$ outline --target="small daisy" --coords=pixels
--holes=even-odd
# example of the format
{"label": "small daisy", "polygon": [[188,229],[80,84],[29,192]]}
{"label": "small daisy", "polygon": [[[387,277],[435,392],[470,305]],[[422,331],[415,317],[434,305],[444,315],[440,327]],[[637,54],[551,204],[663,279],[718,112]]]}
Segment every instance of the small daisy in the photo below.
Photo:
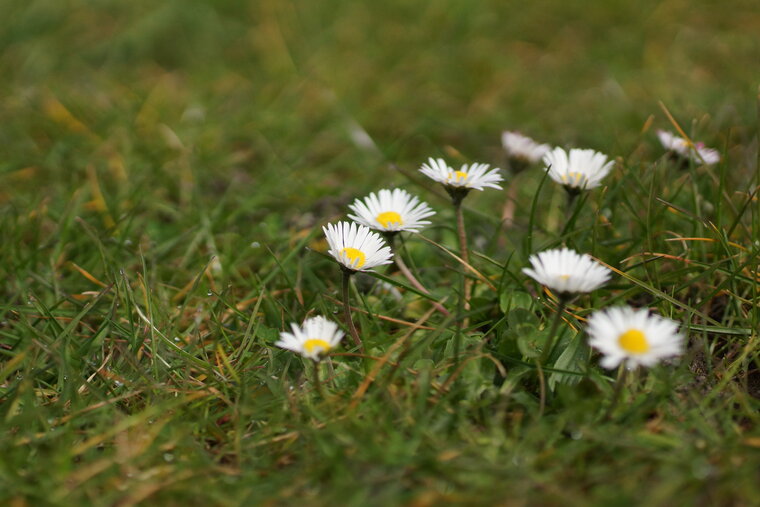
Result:
{"label": "small daisy", "polygon": [[536,255],[531,255],[529,259],[532,268],[523,268],[523,272],[544,286],[563,294],[590,292],[604,285],[610,279],[611,271],[586,254],[580,254],[568,248],[543,251]]}
{"label": "small daisy", "polygon": [[591,149],[572,149],[567,152],[561,148],[557,147],[545,155],[543,159],[550,177],[558,183],[564,185],[568,191],[573,192],[595,188],[601,185],[601,180],[611,171],[614,161],[609,161],[606,155]]}
{"label": "small daisy", "polygon": [[688,141],[669,132],[661,130],[657,130],[657,135],[662,145],[665,149],[686,160],[690,159],[697,163],[703,163],[707,165],[714,165],[720,161],[720,154],[717,150],[705,147],[704,143],[694,143],[693,148]]}
{"label": "small daisy", "polygon": [[321,316],[306,319],[301,328],[295,323],[291,324],[292,333],[286,332],[281,332],[279,341],[275,345],[298,353],[305,357],[318,362],[322,355],[326,354],[338,345],[344,334],[335,323]]}
{"label": "small daisy", "polygon": [[604,310],[595,312],[589,317],[587,331],[590,338],[589,344],[600,351],[604,356],[600,362],[603,367],[613,369],[625,360],[627,369],[632,369],[640,365],[650,367],[663,358],[680,355],[683,351],[684,339],[678,331],[678,322],[656,315],[650,314],[648,310],[628,307],[614,307]]}
{"label": "small daisy", "polygon": [[345,268],[350,271],[367,271],[377,266],[392,263],[391,249],[380,235],[371,231],[368,227],[351,222],[339,222],[335,224],[329,224],[323,229],[330,248],[328,252],[334,258]]}
{"label": "small daisy", "polygon": [[489,170],[489,164],[474,163],[469,165],[465,164],[459,170],[455,170],[447,165],[445,161],[441,158],[435,159],[431,157],[428,162],[422,165],[420,172],[434,180],[444,185],[448,189],[452,188],[457,189],[471,189],[484,190],[485,187],[490,187],[498,189],[502,188],[499,184],[503,179],[497,168]]}
{"label": "small daisy", "polygon": [[536,163],[542,159],[552,148],[547,144],[540,144],[532,139],[517,132],[507,131],[502,132],[502,144],[509,157],[525,163]]}
{"label": "small daisy", "polygon": [[382,189],[377,194],[372,193],[362,200],[358,199],[348,207],[356,214],[347,216],[361,225],[385,232],[396,232],[403,231],[418,232],[423,226],[431,223],[423,219],[436,214],[427,204],[402,189]]}

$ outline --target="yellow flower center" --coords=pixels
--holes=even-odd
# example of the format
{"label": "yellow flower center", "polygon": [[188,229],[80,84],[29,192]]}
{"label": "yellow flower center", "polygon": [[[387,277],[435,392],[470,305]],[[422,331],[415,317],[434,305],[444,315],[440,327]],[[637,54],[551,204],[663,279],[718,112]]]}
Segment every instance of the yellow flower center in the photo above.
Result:
{"label": "yellow flower center", "polygon": [[317,348],[319,352],[326,352],[331,348],[328,342],[324,340],[316,338],[307,339],[303,344],[304,349],[309,353],[313,353]]}
{"label": "yellow flower center", "polygon": [[341,250],[342,256],[346,258],[349,262],[350,267],[359,268],[365,264],[366,258],[365,254],[361,251],[355,248],[347,247]]}
{"label": "yellow flower center", "polygon": [[584,187],[588,180],[587,176],[577,171],[573,171],[561,175],[561,179],[564,184],[569,185],[575,187]]}
{"label": "yellow flower center", "polygon": [[394,225],[403,225],[403,221],[399,213],[392,211],[387,211],[379,214],[376,219],[383,227],[388,228]]}
{"label": "yellow flower center", "polygon": [[621,347],[627,352],[634,354],[641,354],[647,352],[650,348],[650,347],[643,332],[637,329],[630,329],[619,336],[618,341]]}
{"label": "yellow flower center", "polygon": [[461,171],[452,171],[454,172],[450,172],[448,176],[448,180],[451,181],[452,179],[456,182],[463,182],[467,180],[468,176],[469,175],[465,172]]}
{"label": "yellow flower center", "polygon": [[562,280],[567,280],[572,276],[569,274],[563,274],[558,276]]}

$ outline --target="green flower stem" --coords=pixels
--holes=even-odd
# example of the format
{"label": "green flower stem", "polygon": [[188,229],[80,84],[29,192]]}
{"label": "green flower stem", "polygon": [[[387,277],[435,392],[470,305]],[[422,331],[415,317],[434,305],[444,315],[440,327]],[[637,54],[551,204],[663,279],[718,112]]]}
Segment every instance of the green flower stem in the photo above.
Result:
{"label": "green flower stem", "polygon": [[538,419],[542,418],[545,409],[546,399],[546,384],[545,377],[541,363],[539,360],[536,360],[536,364],[539,383],[540,395],[540,401],[539,408]]}
{"label": "green flower stem", "polygon": [[[560,235],[562,237],[569,237],[574,227],[577,218],[578,208],[581,202],[578,198],[582,192],[575,188],[565,187],[566,193],[566,209],[565,214],[566,220],[564,225],[561,230]],[[567,246],[567,241],[563,241],[563,245]]]}
{"label": "green flower stem", "polygon": [[469,319],[463,317],[463,314],[471,308],[469,302],[471,291],[471,285],[469,280],[466,275],[469,263],[469,256],[466,233],[464,222],[463,211],[461,204],[461,199],[454,198],[453,201],[456,213],[457,228],[460,251],[460,255],[465,265],[460,265],[460,283],[459,287],[460,295],[456,311],[457,330],[454,340],[454,373],[458,370],[460,362],[460,353],[463,329],[469,326]]}
{"label": "green flower stem", "polygon": [[557,332],[565,309],[567,305],[567,299],[561,295],[560,295],[556,314],[552,324],[546,345],[540,357],[540,363],[543,364],[548,360],[555,345]]}
{"label": "green flower stem", "polygon": [[460,361],[460,351],[463,331],[463,327],[466,325],[464,318],[463,320],[465,298],[463,297],[465,285],[465,278],[464,269],[463,265],[460,274],[459,292],[460,296],[458,299],[456,313],[456,333],[454,339],[454,360],[455,358],[454,369],[452,375],[456,373],[458,369]]}
{"label": "green flower stem", "polygon": [[322,383],[320,377],[320,365],[319,361],[314,360],[312,362],[314,366],[314,383],[317,391],[320,397],[325,398]]}
{"label": "green flower stem", "polygon": [[455,362],[453,376],[458,371],[460,360],[460,353],[463,329],[469,326],[469,318],[463,318],[464,313],[470,309],[469,298],[470,300],[471,286],[465,274],[469,265],[469,252],[467,246],[467,242],[462,205],[462,202],[471,189],[464,187],[457,187],[445,185],[444,187],[451,197],[455,210],[457,225],[457,229],[461,258],[463,263],[460,267],[460,278],[459,295],[456,314],[456,322],[457,330],[454,339],[454,355]]}
{"label": "green flower stem", "polygon": [[566,201],[566,215],[568,218],[572,216],[573,212],[573,208],[576,200],[581,192],[577,189],[571,189],[568,187],[566,187],[567,200]]}
{"label": "green flower stem", "polygon": [[558,305],[557,312],[554,318],[545,347],[540,357],[536,362],[540,391],[539,420],[543,415],[546,402],[546,383],[543,368],[542,366],[547,362],[556,343],[556,337],[563,314],[567,304],[567,298],[560,294]]}
{"label": "green flower stem", "polygon": [[[465,274],[470,264],[467,240],[462,205],[461,207],[461,201],[455,203],[457,227],[458,237],[461,257],[465,264],[462,268],[462,276],[465,277],[464,282],[464,286],[463,307],[465,311],[470,311],[470,300],[472,289],[472,280],[466,277]],[[467,321],[463,326],[467,327]]]}
{"label": "green flower stem", "polygon": [[350,288],[350,278],[353,272],[344,268],[343,272],[342,287],[342,292],[344,307],[345,319],[349,328],[350,334],[360,353],[363,353],[363,347],[361,339],[354,325],[352,318],[350,307],[349,286]]}
{"label": "green flower stem", "polygon": [[323,359],[325,360],[327,365],[328,375],[331,380],[332,385],[332,389],[336,387],[335,378],[335,373],[333,365],[331,358],[328,356]]}
{"label": "green flower stem", "polygon": [[613,412],[616,407],[620,397],[622,389],[626,381],[627,374],[627,370],[625,366],[625,360],[619,365],[618,373],[612,397],[610,403],[604,416],[604,419],[608,420],[612,417]]}

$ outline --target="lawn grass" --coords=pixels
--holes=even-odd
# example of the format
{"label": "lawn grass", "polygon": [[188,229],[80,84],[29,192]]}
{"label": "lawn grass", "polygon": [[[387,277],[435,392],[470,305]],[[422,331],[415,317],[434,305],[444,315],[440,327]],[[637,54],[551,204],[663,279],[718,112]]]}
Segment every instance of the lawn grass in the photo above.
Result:
{"label": "lawn grass", "polygon": [[[760,18],[752,1],[465,2],[217,1],[0,1],[0,208],[2,299],[0,303],[0,502],[11,505],[256,504],[358,505],[523,504],[589,505],[752,505],[760,495],[758,254],[760,250],[757,71]],[[438,313],[393,270],[377,270],[400,288],[401,298],[371,289],[372,276],[357,276],[353,302],[368,357],[359,357],[349,338],[323,368],[324,394],[316,392],[312,363],[273,345],[282,329],[317,313],[342,321],[339,268],[325,253],[322,225],[345,217],[347,203],[381,187],[404,186],[438,211],[423,235],[447,250],[415,237],[405,237],[406,259],[433,297],[455,310],[459,293],[455,216],[446,195],[416,171],[427,156],[504,165],[500,131],[521,129],[545,143],[599,149],[618,161],[603,187],[585,194],[569,227],[564,193],[538,167],[506,179],[517,190],[515,220],[506,230],[500,220],[505,191],[473,192],[464,203],[473,264],[490,283],[477,282],[459,369],[453,355],[456,319]],[[549,398],[540,417],[535,367],[514,334],[521,315],[545,330],[553,318],[556,302],[520,272],[531,254],[563,243],[603,260],[620,272],[605,288],[574,302],[563,325],[560,350],[576,351],[565,367],[548,368]],[[689,344],[682,359],[634,373],[610,418],[605,417],[616,373],[601,369],[585,344],[583,321],[592,309],[621,304],[644,307],[681,322]],[[662,152],[654,129],[676,130],[674,123],[724,156],[718,165],[679,167]]]}

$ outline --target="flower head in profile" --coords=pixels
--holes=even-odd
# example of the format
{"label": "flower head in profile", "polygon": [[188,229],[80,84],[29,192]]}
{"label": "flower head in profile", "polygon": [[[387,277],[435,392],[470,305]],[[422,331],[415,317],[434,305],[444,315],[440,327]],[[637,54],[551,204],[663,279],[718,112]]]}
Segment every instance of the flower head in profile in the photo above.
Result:
{"label": "flower head in profile", "polygon": [[469,164],[464,164],[459,170],[455,170],[451,167],[441,158],[435,159],[431,157],[428,162],[423,164],[420,170],[423,174],[444,185],[448,189],[452,188],[457,189],[471,189],[482,190],[486,187],[490,187],[498,189],[502,188],[499,184],[503,179],[498,168],[490,169],[488,164],[477,163]]}
{"label": "flower head in profile", "polygon": [[503,147],[510,158],[522,165],[526,165],[539,162],[552,148],[547,144],[540,144],[529,137],[525,136],[518,132],[508,131],[504,131],[501,138]]}
{"label": "flower head in profile", "polygon": [[591,292],[605,284],[611,276],[611,271],[586,254],[580,254],[568,248],[563,248],[544,251],[530,257],[531,268],[523,268],[524,273],[543,285],[562,294],[570,294]]}
{"label": "flower head in profile", "polygon": [[703,163],[707,165],[714,165],[720,161],[720,154],[717,150],[705,147],[704,143],[694,143],[693,146],[685,139],[663,130],[658,130],[657,133],[658,138],[663,147],[671,153],[685,160],[690,159],[696,163]]}
{"label": "flower head in profile", "polygon": [[608,157],[604,154],[590,149],[572,149],[568,152],[561,148],[557,147],[545,155],[543,159],[550,177],[556,182],[563,185],[570,192],[577,192],[594,188],[600,186],[602,180],[611,170],[614,161],[608,161]]}
{"label": "flower head in profile", "polygon": [[431,224],[425,218],[432,216],[436,213],[426,204],[402,189],[383,189],[377,193],[372,193],[363,199],[357,199],[349,207],[354,215],[349,214],[348,217],[360,224],[373,229],[388,232],[398,232],[403,231],[418,232],[425,225]]}
{"label": "flower head in profile", "polygon": [[296,352],[307,358],[317,361],[324,355],[337,346],[344,334],[335,323],[321,316],[317,316],[304,321],[302,328],[295,323],[291,324],[292,333],[286,332],[280,332],[280,340],[275,343],[276,346]]}
{"label": "flower head in profile", "polygon": [[352,272],[359,271],[367,271],[379,265],[392,263],[392,255],[391,250],[382,237],[365,226],[343,221],[336,224],[328,224],[323,229],[330,248],[328,253],[340,263],[342,267]]}
{"label": "flower head in profile", "polygon": [[604,356],[600,362],[603,367],[610,369],[615,368],[624,360],[627,368],[632,369],[640,365],[650,367],[662,359],[683,354],[684,338],[678,331],[678,323],[670,319],[651,314],[645,309],[636,309],[629,307],[614,307],[594,312],[588,319],[587,331],[590,338],[589,344],[600,351]]}

